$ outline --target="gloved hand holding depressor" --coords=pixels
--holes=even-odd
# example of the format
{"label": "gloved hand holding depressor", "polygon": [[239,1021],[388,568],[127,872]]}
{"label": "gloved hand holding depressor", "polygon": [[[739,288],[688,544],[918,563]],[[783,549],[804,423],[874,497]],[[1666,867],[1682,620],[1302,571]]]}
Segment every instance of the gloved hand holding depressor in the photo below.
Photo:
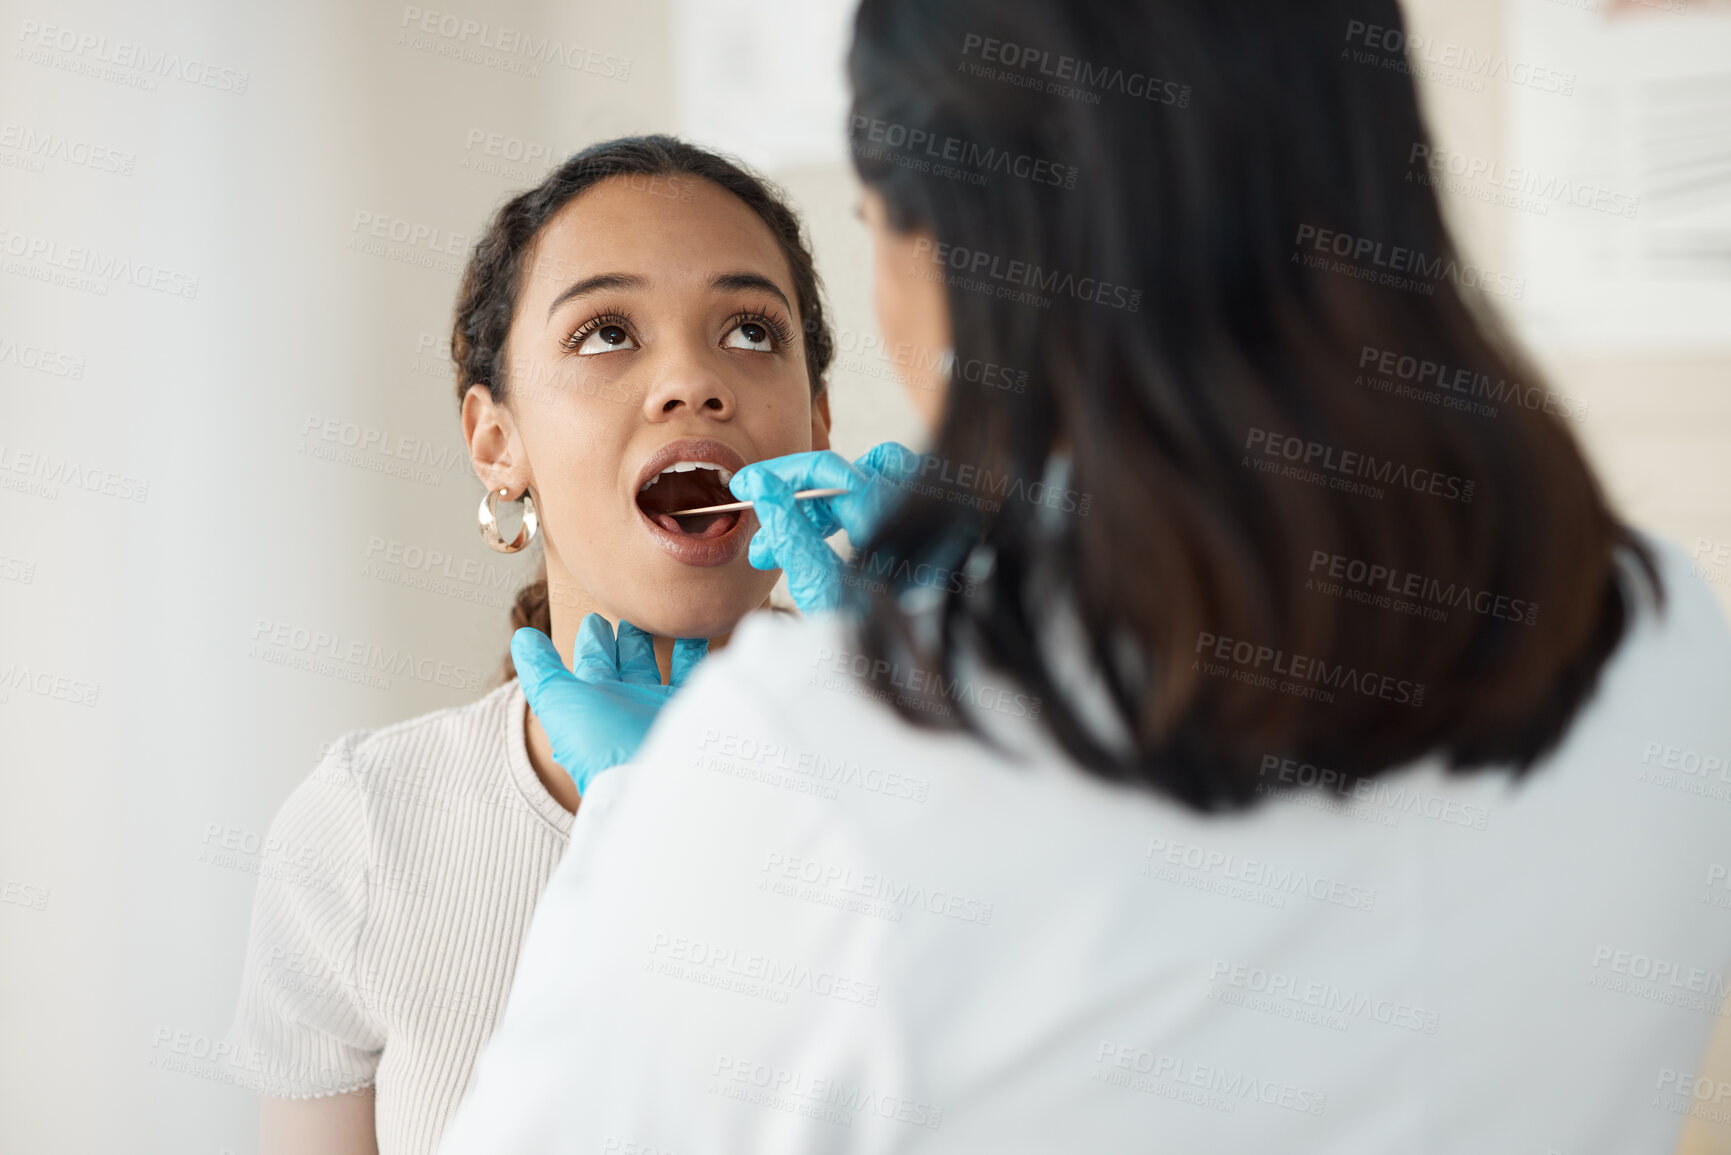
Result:
{"label": "gloved hand holding depressor", "polygon": [[550,638],[532,627],[517,630],[512,639],[512,658],[529,706],[550,738],[554,759],[572,778],[581,796],[598,773],[629,760],[637,751],[657,714],[707,653],[708,639],[679,639],[675,641],[669,683],[662,685],[650,634],[621,619],[616,638],[605,617],[593,612],[585,616],[577,632],[573,668],[568,671]]}
{"label": "gloved hand holding depressor", "polygon": [[[734,474],[729,487],[738,498],[752,502],[760,525],[750,544],[749,561],[755,569],[783,569],[796,604],[806,614],[835,608],[840,599],[841,560],[824,540],[843,529],[856,544],[868,538],[919,466],[920,456],[897,442],[880,443],[851,463],[831,451],[802,452],[748,464]],[[796,502],[794,492],[814,488],[846,488],[847,494]]]}

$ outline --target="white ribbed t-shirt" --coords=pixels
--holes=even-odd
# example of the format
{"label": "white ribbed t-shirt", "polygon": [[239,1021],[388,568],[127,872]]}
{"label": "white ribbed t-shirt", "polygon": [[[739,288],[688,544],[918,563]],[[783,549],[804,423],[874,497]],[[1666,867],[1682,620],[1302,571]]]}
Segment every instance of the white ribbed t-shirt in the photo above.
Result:
{"label": "white ribbed t-shirt", "polygon": [[515,679],[468,705],[444,709],[379,730],[358,730],[342,737],[284,803],[272,823],[259,879],[239,1003],[230,1039],[235,1061],[253,1073],[267,1096],[302,1099],[373,1087],[380,1155],[433,1152],[469,1081],[473,1064],[504,1005],[528,922],[547,880],[566,849],[574,817],[557,803],[538,779],[525,751],[525,698]]}

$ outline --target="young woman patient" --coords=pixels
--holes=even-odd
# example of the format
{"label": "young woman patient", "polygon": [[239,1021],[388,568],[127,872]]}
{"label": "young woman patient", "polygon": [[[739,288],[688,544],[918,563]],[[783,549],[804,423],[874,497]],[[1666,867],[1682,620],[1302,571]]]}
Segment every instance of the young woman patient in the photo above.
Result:
{"label": "young woman patient", "polygon": [[[592,146],[500,209],[474,251],[461,285],[452,341],[464,433],[488,499],[478,519],[493,548],[520,548],[531,529],[503,542],[490,511],[511,500],[538,517],[546,574],[519,596],[513,623],[547,631],[568,666],[580,620],[591,611],[647,630],[665,677],[679,637],[721,643],[745,614],[765,605],[776,575],[751,568],[746,549],[756,524],[751,512],[672,519],[667,511],[733,501],[726,482],[745,463],[829,445],[823,377],[833,350],[812,261],[797,220],[772,188],[725,159],[668,137],[642,137]],[[264,1094],[262,1153],[432,1152],[504,1004],[531,911],[565,847],[579,795],[527,706],[507,657],[505,683],[475,703],[341,738],[284,804],[269,832],[279,861],[261,870],[233,1046]]]}

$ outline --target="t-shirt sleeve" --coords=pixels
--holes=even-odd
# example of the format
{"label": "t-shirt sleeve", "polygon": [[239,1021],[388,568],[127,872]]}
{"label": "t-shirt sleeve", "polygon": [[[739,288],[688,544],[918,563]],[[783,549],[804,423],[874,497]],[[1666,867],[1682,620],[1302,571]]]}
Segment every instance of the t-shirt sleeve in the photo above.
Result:
{"label": "t-shirt sleeve", "polygon": [[354,773],[355,746],[364,731],[341,738],[283,804],[270,826],[263,849],[239,1001],[229,1040],[233,1059],[260,1093],[278,1098],[309,1098],[349,1092],[371,1085],[384,1043],[383,1023],[371,1008],[378,992],[363,954],[367,918],[370,856],[365,796]]}

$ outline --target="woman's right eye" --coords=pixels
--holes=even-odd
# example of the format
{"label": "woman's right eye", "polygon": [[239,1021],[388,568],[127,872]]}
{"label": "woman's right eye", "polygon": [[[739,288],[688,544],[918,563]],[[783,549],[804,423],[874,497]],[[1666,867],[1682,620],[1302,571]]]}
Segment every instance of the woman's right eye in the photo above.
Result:
{"label": "woman's right eye", "polygon": [[635,343],[623,327],[617,324],[608,323],[600,326],[582,338],[575,351],[579,355],[590,355],[638,348]]}

